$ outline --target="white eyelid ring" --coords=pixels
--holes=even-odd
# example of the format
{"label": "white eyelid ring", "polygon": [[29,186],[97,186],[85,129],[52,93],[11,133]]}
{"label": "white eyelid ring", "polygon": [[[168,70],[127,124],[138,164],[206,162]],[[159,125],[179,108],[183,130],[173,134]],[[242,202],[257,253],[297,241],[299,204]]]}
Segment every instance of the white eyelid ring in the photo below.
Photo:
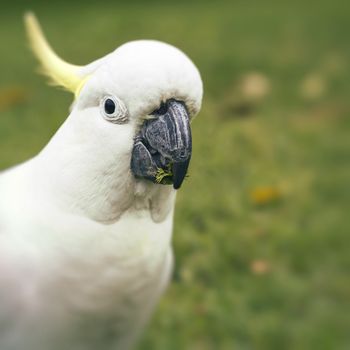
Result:
{"label": "white eyelid ring", "polygon": [[111,95],[107,95],[101,100],[100,105],[100,110],[103,117],[108,121],[117,124],[125,124],[128,120],[128,112],[126,107],[124,103],[120,99],[116,97]]}

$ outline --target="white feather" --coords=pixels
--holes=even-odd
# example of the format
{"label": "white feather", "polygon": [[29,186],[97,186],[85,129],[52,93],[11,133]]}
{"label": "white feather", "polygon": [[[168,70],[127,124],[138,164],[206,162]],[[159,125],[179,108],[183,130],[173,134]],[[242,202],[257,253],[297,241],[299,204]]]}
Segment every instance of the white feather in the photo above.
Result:
{"label": "white feather", "polygon": [[[155,41],[139,41],[126,44],[94,63],[83,68],[80,74],[89,76],[72,108],[70,115],[42,152],[32,159],[0,175],[0,349],[31,350],[127,349],[133,344],[168,282],[172,266],[171,239],[175,192],[172,188],[135,179],[130,170],[130,160],[133,141],[142,118],[160,105],[162,99],[175,98],[184,100],[193,116],[199,111],[202,97],[202,84],[198,71],[190,60],[175,47]],[[128,123],[121,125],[109,123],[101,115],[99,101],[109,93],[121,99],[127,107],[130,119]]]}

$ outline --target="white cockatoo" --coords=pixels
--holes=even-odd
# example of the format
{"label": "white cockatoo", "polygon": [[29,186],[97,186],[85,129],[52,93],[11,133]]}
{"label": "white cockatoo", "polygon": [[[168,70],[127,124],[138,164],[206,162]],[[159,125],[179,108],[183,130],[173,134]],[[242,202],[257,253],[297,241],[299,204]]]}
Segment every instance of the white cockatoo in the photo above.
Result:
{"label": "white cockatoo", "polygon": [[198,70],[188,57],[175,47],[161,42],[145,40],[128,42],[109,54],[85,66],[71,65],[59,58],[49,46],[33,14],[26,14],[25,22],[31,46],[45,73],[52,82],[74,93],[75,97],[68,118],[43,150],[33,158],[0,174],[0,350],[87,350],[128,349],[133,345],[169,280],[172,267],[171,241],[175,195],[186,174],[191,155],[192,146],[190,121],[199,112],[202,98],[202,82]]}

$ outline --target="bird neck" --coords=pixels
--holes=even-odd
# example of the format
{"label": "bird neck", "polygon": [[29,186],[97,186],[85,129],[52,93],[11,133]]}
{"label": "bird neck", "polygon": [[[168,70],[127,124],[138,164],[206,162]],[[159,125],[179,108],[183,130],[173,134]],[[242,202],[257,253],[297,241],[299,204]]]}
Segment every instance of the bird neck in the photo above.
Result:
{"label": "bird neck", "polygon": [[[171,186],[158,185],[142,180],[135,179],[130,170],[130,150],[116,154],[99,148],[95,143],[77,139],[77,134],[68,119],[62,126],[43,150],[35,159],[34,174],[35,181],[40,181],[40,185],[43,195],[52,197],[59,207],[71,213],[85,216],[98,222],[109,224],[116,222],[126,211],[149,211],[153,221],[160,222],[166,219],[167,215],[171,215],[175,200],[175,192]],[[133,140],[132,136],[128,139]]]}

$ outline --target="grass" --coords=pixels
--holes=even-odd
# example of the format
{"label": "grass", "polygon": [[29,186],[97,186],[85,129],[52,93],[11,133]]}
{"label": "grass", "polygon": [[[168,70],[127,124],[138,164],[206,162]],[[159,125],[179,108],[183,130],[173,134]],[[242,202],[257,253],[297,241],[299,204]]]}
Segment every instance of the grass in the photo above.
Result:
{"label": "grass", "polygon": [[[141,38],[154,38],[172,43],[187,52],[200,68],[205,86],[205,96],[202,112],[193,124],[194,154],[188,178],[178,196],[174,238],[176,265],[173,282],[162,301],[138,349],[326,349],[346,349],[350,348],[349,317],[349,228],[348,209],[350,168],[349,164],[350,60],[348,7],[341,1],[254,1],[133,2],[63,2],[52,4],[34,1],[31,9],[38,14],[51,42],[60,54],[74,63],[83,64],[104,55],[125,41]],[[26,7],[13,0],[10,7],[3,6],[0,16],[0,72],[0,167],[5,168],[35,155],[65,119],[71,98],[68,94],[45,86],[43,78],[34,74],[35,61],[26,47],[21,17]],[[268,84],[259,98],[244,90],[245,83],[254,85],[253,71]]]}

